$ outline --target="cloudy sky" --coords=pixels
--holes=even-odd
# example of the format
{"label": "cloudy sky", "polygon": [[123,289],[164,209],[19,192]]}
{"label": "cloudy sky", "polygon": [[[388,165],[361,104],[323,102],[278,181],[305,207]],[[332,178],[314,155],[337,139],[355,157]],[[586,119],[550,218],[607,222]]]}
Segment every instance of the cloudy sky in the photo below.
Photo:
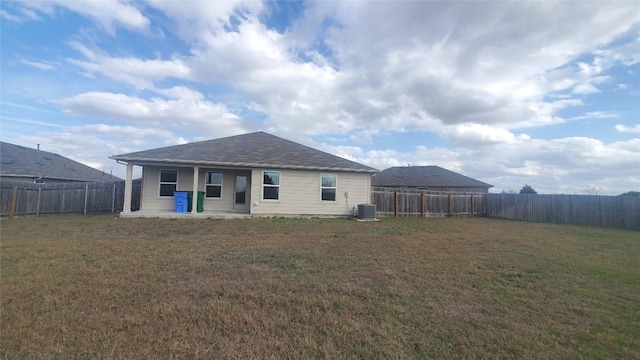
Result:
{"label": "cloudy sky", "polygon": [[122,153],[261,130],[378,168],[406,165],[438,165],[494,185],[492,192],[518,190],[526,183],[542,193],[585,194],[585,186],[612,195],[640,188],[640,3],[636,1],[621,2],[359,1],[296,2],[292,1],[111,1],[1,1],[1,140],[54,152],[123,177],[125,168],[107,157]]}

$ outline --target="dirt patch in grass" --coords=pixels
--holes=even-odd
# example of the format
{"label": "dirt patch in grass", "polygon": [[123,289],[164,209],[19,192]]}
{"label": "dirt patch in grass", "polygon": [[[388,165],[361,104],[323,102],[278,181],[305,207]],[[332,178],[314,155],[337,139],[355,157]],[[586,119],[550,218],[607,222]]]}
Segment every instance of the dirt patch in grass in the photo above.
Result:
{"label": "dirt patch in grass", "polygon": [[113,216],[68,216],[15,219],[1,222],[0,285],[1,314],[0,357],[6,358],[515,358],[640,358],[640,233],[598,228],[528,223],[479,218],[463,219],[386,218],[376,224],[334,219],[175,220],[146,219],[118,219]]}

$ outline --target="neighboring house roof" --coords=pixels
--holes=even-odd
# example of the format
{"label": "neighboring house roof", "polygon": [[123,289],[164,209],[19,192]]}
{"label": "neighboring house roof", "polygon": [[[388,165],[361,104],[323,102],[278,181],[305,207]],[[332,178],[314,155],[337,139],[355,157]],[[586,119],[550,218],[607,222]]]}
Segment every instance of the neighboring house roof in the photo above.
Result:
{"label": "neighboring house roof", "polygon": [[376,169],[288,140],[263,132],[255,132],[246,134],[180,145],[166,147],[132,153],[112,156],[112,159],[138,164],[175,163],[193,165],[280,168],[367,172],[379,172]]}
{"label": "neighboring house roof", "polygon": [[372,185],[383,187],[419,187],[423,188],[440,187],[465,187],[469,188],[474,187],[489,188],[494,186],[483,182],[445,169],[437,166],[409,166],[407,167],[392,167],[384,170],[372,178]]}
{"label": "neighboring house roof", "polygon": [[57,154],[4,142],[0,142],[0,176],[7,177],[41,178],[68,181],[82,181],[91,182],[123,180],[119,178],[106,173]]}

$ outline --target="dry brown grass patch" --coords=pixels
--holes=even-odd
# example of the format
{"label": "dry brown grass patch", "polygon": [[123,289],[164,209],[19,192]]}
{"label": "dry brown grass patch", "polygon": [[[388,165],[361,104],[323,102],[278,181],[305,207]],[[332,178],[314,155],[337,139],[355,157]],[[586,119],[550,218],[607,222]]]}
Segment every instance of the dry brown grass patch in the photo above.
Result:
{"label": "dry brown grass patch", "polygon": [[377,223],[325,219],[184,220],[116,219],[112,216],[69,216],[18,219],[1,223],[1,358],[439,358],[640,358],[640,236],[637,232],[585,227],[540,224],[484,219],[384,219]]}

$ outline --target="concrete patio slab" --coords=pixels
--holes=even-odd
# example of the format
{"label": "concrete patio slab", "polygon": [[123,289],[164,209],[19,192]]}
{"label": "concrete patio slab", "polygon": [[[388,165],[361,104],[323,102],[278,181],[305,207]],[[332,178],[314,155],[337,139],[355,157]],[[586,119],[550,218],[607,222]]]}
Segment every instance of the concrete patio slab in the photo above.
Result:
{"label": "concrete patio slab", "polygon": [[180,213],[172,211],[162,211],[143,210],[139,211],[135,211],[130,213],[120,213],[120,218],[155,218],[178,219],[247,219],[252,217],[252,215],[245,213],[215,212],[207,211],[195,214],[187,213]]}

